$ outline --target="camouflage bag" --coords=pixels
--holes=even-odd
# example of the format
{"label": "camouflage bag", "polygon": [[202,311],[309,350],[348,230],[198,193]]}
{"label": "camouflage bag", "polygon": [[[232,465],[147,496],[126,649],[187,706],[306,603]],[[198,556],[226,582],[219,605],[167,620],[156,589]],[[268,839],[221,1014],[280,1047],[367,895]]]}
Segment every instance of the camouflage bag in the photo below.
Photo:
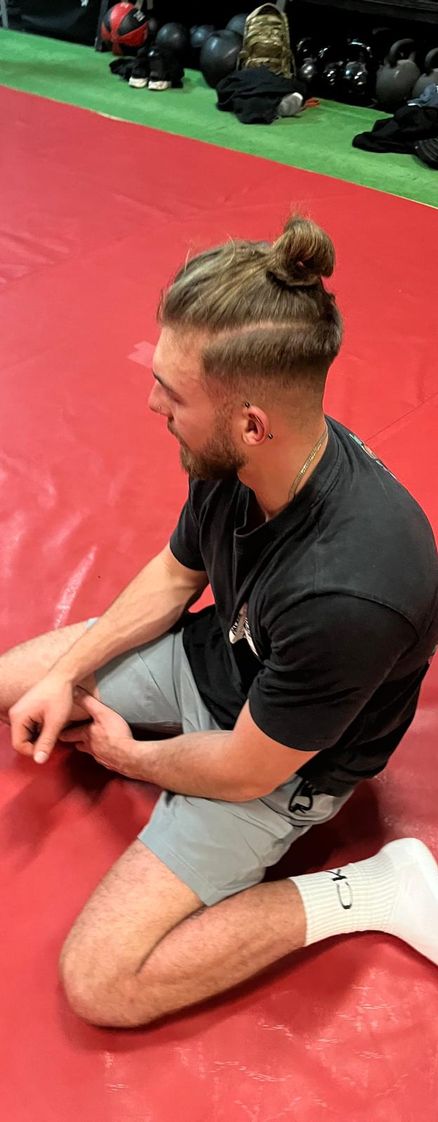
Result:
{"label": "camouflage bag", "polygon": [[266,3],[257,8],[246,17],[242,49],[239,56],[238,69],[266,66],[274,73],[289,79],[295,75],[295,64],[290,45],[289,28],[287,17],[272,3]]}

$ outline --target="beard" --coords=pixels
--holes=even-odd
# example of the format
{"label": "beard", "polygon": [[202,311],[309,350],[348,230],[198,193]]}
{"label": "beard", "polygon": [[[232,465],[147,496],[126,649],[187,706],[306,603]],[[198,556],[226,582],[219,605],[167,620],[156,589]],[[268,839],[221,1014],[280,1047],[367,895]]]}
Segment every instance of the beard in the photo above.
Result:
{"label": "beard", "polygon": [[192,479],[211,481],[230,480],[247,464],[247,458],[243,455],[238,453],[228,432],[218,424],[214,433],[201,450],[193,453],[185,444],[180,443],[180,461],[183,468]]}

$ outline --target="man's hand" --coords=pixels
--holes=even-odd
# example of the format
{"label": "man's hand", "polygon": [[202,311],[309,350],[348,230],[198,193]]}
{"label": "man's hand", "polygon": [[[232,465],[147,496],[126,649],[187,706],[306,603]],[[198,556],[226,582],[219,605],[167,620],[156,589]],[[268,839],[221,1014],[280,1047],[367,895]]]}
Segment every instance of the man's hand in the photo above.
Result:
{"label": "man's hand", "polygon": [[9,711],[9,716],[13,748],[22,755],[33,757],[38,764],[45,763],[52,751],[61,730],[68,720],[73,706],[73,684],[57,675],[55,671],[51,671],[39,682],[24,694],[20,699]]}
{"label": "man's hand", "polygon": [[138,743],[133,739],[129,726],[122,717],[113,710],[84,691],[82,687],[77,687],[75,691],[75,700],[92,719],[91,723],[76,728],[65,729],[59,737],[60,741],[74,744],[78,750],[91,755],[106,768],[131,778],[139,778],[138,757]]}

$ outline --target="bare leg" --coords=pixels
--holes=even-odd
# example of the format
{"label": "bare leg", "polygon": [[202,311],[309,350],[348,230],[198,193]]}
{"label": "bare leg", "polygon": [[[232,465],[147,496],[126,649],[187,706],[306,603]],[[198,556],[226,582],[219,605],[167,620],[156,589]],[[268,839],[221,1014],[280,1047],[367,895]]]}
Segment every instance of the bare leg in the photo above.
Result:
{"label": "bare leg", "polygon": [[151,1021],[219,994],[263,971],[277,960],[304,946],[306,934],[306,920],[299,892],[290,880],[282,880],[246,890],[194,915],[173,929],[155,948],[131,984],[129,997],[136,995],[141,1019],[143,995],[147,995],[147,1020]]}
{"label": "bare leg", "polygon": [[[82,622],[41,635],[15,647],[0,656],[0,720],[8,722],[8,710],[23,696],[25,692],[45,675],[54,664],[86,630],[86,623]],[[94,675],[91,675],[81,683],[98,698],[98,692]],[[84,720],[84,711],[78,706],[73,706],[70,720]]]}
{"label": "bare leg", "polygon": [[222,992],[257,973],[304,944],[306,928],[305,916],[299,892],[290,881],[280,881],[248,889],[210,908],[203,908],[195,894],[137,839],[108,873],[86,905],[69,935],[61,955],[61,975],[70,1005],[79,1016],[92,1023],[105,1026],[128,1027],[145,1024]]}
{"label": "bare leg", "polygon": [[[223,992],[257,974],[277,960],[302,947],[336,935],[364,931],[377,931],[397,937],[438,967],[438,867],[431,851],[417,838],[401,838],[388,843],[373,857],[335,869],[249,888],[209,908],[202,908],[200,899],[137,839],[111,870],[84,909],[67,940],[61,962],[63,980],[71,1006],[84,1019],[103,1026],[131,1027],[151,1022]],[[339,880],[344,884],[343,894],[339,894]]]}

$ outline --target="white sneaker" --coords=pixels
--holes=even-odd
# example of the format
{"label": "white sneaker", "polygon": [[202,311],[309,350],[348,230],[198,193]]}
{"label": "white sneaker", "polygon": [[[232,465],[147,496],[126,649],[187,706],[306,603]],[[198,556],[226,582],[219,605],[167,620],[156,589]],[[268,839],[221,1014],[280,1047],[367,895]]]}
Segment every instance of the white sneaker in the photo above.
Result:
{"label": "white sneaker", "polygon": [[148,80],[147,77],[137,77],[131,76],[129,79],[129,85],[134,88],[146,88],[148,84]]}
{"label": "white sneaker", "polygon": [[300,111],[302,107],[304,99],[303,96],[296,91],[283,97],[278,107],[278,115],[281,117],[291,117],[297,115]]}
{"label": "white sneaker", "polygon": [[438,866],[430,850],[420,841],[414,838],[407,838],[393,841],[384,846],[380,853],[384,853],[391,862],[397,887],[390,915],[384,929],[387,932],[400,938],[438,966]]}

